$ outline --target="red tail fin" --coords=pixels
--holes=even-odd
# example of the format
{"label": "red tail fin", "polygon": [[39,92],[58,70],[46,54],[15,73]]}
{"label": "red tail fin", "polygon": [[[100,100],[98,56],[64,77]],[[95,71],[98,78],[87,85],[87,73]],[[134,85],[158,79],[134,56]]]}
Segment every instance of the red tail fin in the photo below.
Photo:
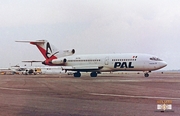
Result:
{"label": "red tail fin", "polygon": [[50,43],[45,40],[39,40],[35,41],[15,41],[18,42],[24,42],[29,43],[33,45],[36,45],[39,50],[42,54],[46,60],[49,59],[56,59],[57,58],[56,54],[60,53],[59,52],[55,47],[50,45]]}

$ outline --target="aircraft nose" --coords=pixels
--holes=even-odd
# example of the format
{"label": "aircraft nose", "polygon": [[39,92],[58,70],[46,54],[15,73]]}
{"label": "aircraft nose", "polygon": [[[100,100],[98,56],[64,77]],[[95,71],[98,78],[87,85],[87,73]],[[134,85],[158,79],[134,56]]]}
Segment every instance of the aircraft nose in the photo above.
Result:
{"label": "aircraft nose", "polygon": [[163,60],[160,64],[161,68],[165,67],[166,65],[167,67],[167,63],[164,61]]}

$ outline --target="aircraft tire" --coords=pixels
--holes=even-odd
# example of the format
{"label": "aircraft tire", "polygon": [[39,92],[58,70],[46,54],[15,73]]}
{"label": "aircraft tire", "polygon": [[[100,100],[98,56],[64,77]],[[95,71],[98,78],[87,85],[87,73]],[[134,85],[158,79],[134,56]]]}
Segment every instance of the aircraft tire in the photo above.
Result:
{"label": "aircraft tire", "polygon": [[81,77],[81,73],[74,73],[74,77]]}
{"label": "aircraft tire", "polygon": [[149,74],[147,73],[144,74],[145,77],[149,77]]}
{"label": "aircraft tire", "polygon": [[93,72],[89,75],[92,77],[97,77],[97,73],[95,72]]}

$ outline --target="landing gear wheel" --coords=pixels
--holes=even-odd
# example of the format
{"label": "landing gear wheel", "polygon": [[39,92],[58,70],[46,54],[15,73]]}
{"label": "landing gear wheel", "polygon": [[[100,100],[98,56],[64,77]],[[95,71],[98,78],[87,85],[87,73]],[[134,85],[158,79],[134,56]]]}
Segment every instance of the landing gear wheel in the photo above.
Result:
{"label": "landing gear wheel", "polygon": [[97,73],[95,72],[93,72],[89,75],[92,77],[97,77]]}
{"label": "landing gear wheel", "polygon": [[145,77],[149,77],[149,74],[147,73],[144,74]]}
{"label": "landing gear wheel", "polygon": [[75,73],[74,72],[74,77],[81,77],[81,73],[79,72]]}

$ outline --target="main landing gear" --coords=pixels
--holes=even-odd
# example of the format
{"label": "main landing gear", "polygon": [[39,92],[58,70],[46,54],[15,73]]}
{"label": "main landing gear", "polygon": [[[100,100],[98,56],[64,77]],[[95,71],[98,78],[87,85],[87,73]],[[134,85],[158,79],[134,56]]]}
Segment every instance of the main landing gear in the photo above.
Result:
{"label": "main landing gear", "polygon": [[[74,72],[74,77],[81,77],[81,73],[79,71],[75,73]],[[90,75],[92,77],[97,77],[97,72],[91,72]]]}
{"label": "main landing gear", "polygon": [[91,72],[90,75],[92,77],[97,77],[97,73],[95,72]]}
{"label": "main landing gear", "polygon": [[81,73],[79,71],[75,73],[74,72],[74,77],[81,77]]}

